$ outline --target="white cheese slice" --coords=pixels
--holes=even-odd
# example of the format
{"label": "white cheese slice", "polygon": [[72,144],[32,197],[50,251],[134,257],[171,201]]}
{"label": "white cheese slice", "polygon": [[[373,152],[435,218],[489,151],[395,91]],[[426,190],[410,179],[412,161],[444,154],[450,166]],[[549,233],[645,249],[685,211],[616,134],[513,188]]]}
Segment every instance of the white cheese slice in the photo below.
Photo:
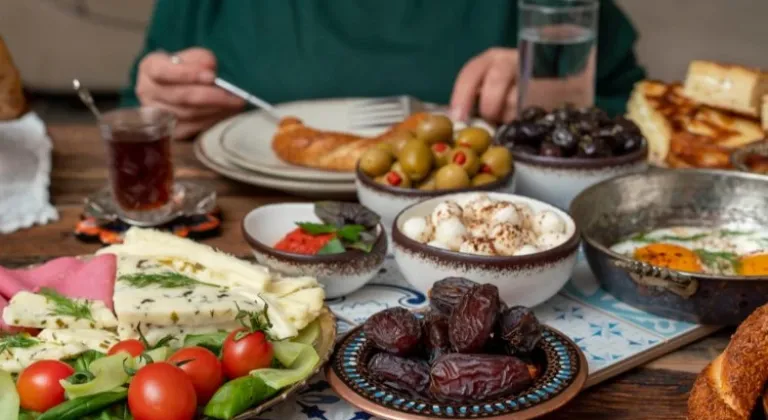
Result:
{"label": "white cheese slice", "polygon": [[265,291],[275,296],[281,297],[303,289],[318,287],[318,283],[315,277],[297,277],[295,278],[280,278],[273,280],[267,287]]}
{"label": "white cheese slice", "polygon": [[62,360],[72,358],[88,350],[86,346],[81,343],[69,343],[65,344],[53,342],[40,342],[39,344],[26,348],[8,348],[0,354],[0,369],[13,373],[18,373],[32,363],[36,361],[45,360]]}
{"label": "white cheese slice", "polygon": [[37,338],[47,342],[53,342],[61,344],[81,344],[90,350],[94,350],[105,353],[114,345],[120,341],[117,334],[106,330],[86,329],[44,329],[38,334]]}
{"label": "white cheese slice", "polygon": [[117,320],[111,310],[101,301],[82,299],[70,299],[78,305],[87,305],[90,310],[90,317],[78,318],[74,316],[61,314],[57,309],[57,305],[43,295],[22,291],[15,294],[8,305],[3,311],[3,320],[7,325],[32,328],[73,329],[97,329],[116,328]]}
{"label": "white cheese slice", "polygon": [[168,258],[184,261],[191,267],[202,267],[204,271],[213,272],[207,276],[219,285],[232,287],[237,285],[250,287],[258,291],[263,291],[271,280],[271,274],[266,267],[257,265],[216,250],[211,247],[167,233],[150,229],[132,228],[126,232],[123,244],[110,246],[97,252],[97,254],[110,253],[120,256],[130,255],[137,256],[149,256],[161,259]]}
{"label": "white cheese slice", "polygon": [[[174,347],[180,347],[187,335],[196,334],[208,334],[218,332],[230,332],[243,326],[238,322],[228,322],[230,323],[214,324],[199,326],[189,326],[185,325],[167,326],[157,326],[145,327],[142,325],[141,332],[149,343],[153,345],[163,338],[170,335],[176,339],[169,344]],[[117,329],[117,333],[121,340],[132,339],[138,339],[140,336],[138,330],[135,325],[130,325],[120,324]]]}
{"label": "white cheese slice", "polygon": [[[181,287],[164,287],[158,282],[153,281],[140,285],[130,282],[129,278],[139,276],[149,277],[160,275],[178,274],[166,265],[158,263],[156,259],[133,257],[120,257],[118,262],[117,279],[115,284],[114,301],[115,311],[120,324],[135,325],[141,323],[142,327],[187,325],[188,326],[202,326],[234,322],[239,309],[252,312],[264,311],[265,301],[250,288],[250,294],[243,294],[229,288],[196,283]],[[278,340],[295,336],[299,332],[280,311],[279,306],[270,304],[266,310],[273,326],[269,333]],[[196,279],[191,275],[184,274],[186,277]]]}

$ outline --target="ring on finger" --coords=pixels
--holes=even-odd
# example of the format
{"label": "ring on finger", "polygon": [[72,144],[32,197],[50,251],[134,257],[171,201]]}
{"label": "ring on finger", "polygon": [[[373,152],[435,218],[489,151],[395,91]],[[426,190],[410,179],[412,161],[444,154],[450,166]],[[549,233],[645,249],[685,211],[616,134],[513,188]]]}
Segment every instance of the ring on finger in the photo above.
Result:
{"label": "ring on finger", "polygon": [[176,55],[171,55],[170,60],[172,64],[180,64],[182,61],[180,57]]}

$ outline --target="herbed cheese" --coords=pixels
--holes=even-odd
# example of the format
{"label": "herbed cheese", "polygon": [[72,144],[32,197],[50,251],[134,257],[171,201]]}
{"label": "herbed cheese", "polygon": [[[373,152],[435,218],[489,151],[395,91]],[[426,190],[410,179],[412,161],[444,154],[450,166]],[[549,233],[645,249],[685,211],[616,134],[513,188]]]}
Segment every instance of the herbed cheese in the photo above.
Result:
{"label": "herbed cheese", "polygon": [[61,296],[52,297],[25,291],[20,291],[14,295],[9,304],[3,311],[3,320],[7,325],[32,328],[71,329],[99,329],[116,328],[117,320],[112,312],[103,302],[94,300],[68,298]]}
{"label": "herbed cheese", "polygon": [[51,329],[44,329],[38,334],[37,338],[46,342],[52,342],[62,344],[80,344],[91,350],[95,350],[100,352],[105,353],[114,345],[120,341],[116,333],[104,330],[88,329],[65,329],[61,330]]}
{"label": "herbed cheese", "polygon": [[65,343],[49,342],[34,340],[38,343],[28,347],[6,347],[0,354],[0,369],[13,373],[18,373],[35,361],[46,360],[62,360],[75,357],[89,349],[83,343]]}
{"label": "herbed cheese", "polygon": [[[207,334],[219,332],[230,332],[243,326],[238,322],[227,322],[229,323],[212,324],[201,326],[193,326],[183,325],[169,326],[141,325],[141,333],[152,346],[160,340],[169,335],[175,338],[170,344],[173,347],[180,347],[187,335],[200,334]],[[121,340],[132,339],[136,339],[140,337],[137,325],[119,324],[117,330],[117,334]]]}

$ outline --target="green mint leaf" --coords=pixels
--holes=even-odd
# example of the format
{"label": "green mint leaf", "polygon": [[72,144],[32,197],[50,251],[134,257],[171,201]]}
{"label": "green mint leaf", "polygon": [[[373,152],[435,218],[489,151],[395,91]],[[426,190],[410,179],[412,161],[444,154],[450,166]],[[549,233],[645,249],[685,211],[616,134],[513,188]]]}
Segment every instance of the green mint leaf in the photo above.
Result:
{"label": "green mint leaf", "polygon": [[366,229],[363,225],[346,225],[337,231],[337,236],[342,239],[351,242],[357,242],[360,238],[360,233]]}
{"label": "green mint leaf", "polygon": [[308,222],[297,222],[296,225],[300,227],[303,231],[311,235],[316,235],[332,233],[336,233],[338,229],[334,226],[329,224],[324,224]]}
{"label": "green mint leaf", "polygon": [[338,238],[334,238],[328,242],[318,251],[316,255],[321,255],[336,254],[345,252],[346,250],[343,244]]}
{"label": "green mint leaf", "polygon": [[352,249],[357,249],[362,251],[366,253],[370,253],[373,247],[373,244],[368,243],[360,241],[357,242],[349,243],[346,246]]}
{"label": "green mint leaf", "polygon": [[47,301],[53,303],[54,307],[51,312],[51,315],[73,316],[75,320],[84,319],[94,320],[91,311],[90,302],[86,301],[80,302],[62,295],[53,289],[47,288],[41,288],[38,293],[46,298]]}

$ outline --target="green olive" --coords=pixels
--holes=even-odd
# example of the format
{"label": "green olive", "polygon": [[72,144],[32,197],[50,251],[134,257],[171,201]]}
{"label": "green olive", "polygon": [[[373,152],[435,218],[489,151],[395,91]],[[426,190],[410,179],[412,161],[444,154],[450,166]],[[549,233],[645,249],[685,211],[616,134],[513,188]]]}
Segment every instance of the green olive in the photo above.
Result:
{"label": "green olive", "polygon": [[465,147],[456,147],[451,153],[449,157],[449,163],[457,164],[463,168],[469,176],[474,176],[479,170],[481,166],[481,162],[477,154],[472,149]]}
{"label": "green olive", "polygon": [[469,127],[458,131],[455,142],[457,146],[470,148],[475,151],[476,154],[481,155],[488,149],[491,144],[492,140],[490,133],[485,129],[478,127]]}
{"label": "green olive", "polygon": [[382,175],[374,178],[374,182],[385,185],[389,185],[384,175]]}
{"label": "green olive", "polygon": [[410,188],[412,184],[411,179],[405,174],[401,172],[395,171],[390,171],[383,175],[384,180],[384,184],[395,187],[406,188]]}
{"label": "green olive", "polygon": [[424,179],[429,173],[433,166],[434,159],[429,147],[420,139],[414,139],[407,142],[399,154],[398,161],[402,167],[403,171],[414,181],[418,181]]}
{"label": "green olive", "polygon": [[435,167],[441,167],[445,165],[448,161],[450,154],[452,150],[449,144],[440,142],[442,143],[438,143],[432,144],[430,148],[435,162]]}
{"label": "green olive", "polygon": [[393,133],[389,138],[388,143],[392,146],[395,157],[399,157],[399,153],[400,153],[407,142],[416,138],[413,132],[407,130],[404,130]]}
{"label": "green olive", "polygon": [[370,148],[362,154],[359,162],[359,166],[362,171],[368,175],[374,177],[382,175],[388,171],[394,160],[393,156],[387,151],[377,148]]}
{"label": "green olive", "polygon": [[480,173],[473,177],[471,181],[472,186],[479,186],[487,184],[492,183],[498,180],[497,176],[487,173]]}
{"label": "green olive", "polygon": [[449,163],[438,170],[435,175],[435,186],[437,190],[446,189],[464,188],[470,186],[470,178],[464,169],[460,166],[453,163]]}
{"label": "green olive", "polygon": [[393,157],[396,156],[395,149],[394,145],[390,142],[383,142],[375,145],[374,148],[377,149],[385,151],[391,154]]}
{"label": "green olive", "polygon": [[401,165],[397,160],[396,162],[394,162],[390,168],[390,171],[401,172],[399,173],[404,173],[404,171]]}
{"label": "green olive", "polygon": [[419,190],[436,190],[435,172],[433,171],[424,179],[419,182],[416,186]]}
{"label": "green olive", "polygon": [[418,123],[416,130],[416,136],[429,144],[433,144],[439,142],[450,143],[453,138],[453,123],[447,116],[435,114],[430,114],[423,120]]}
{"label": "green olive", "polygon": [[499,178],[506,176],[512,169],[512,156],[510,151],[504,146],[492,146],[481,157],[481,161],[483,165],[484,172],[490,171],[490,173]]}

